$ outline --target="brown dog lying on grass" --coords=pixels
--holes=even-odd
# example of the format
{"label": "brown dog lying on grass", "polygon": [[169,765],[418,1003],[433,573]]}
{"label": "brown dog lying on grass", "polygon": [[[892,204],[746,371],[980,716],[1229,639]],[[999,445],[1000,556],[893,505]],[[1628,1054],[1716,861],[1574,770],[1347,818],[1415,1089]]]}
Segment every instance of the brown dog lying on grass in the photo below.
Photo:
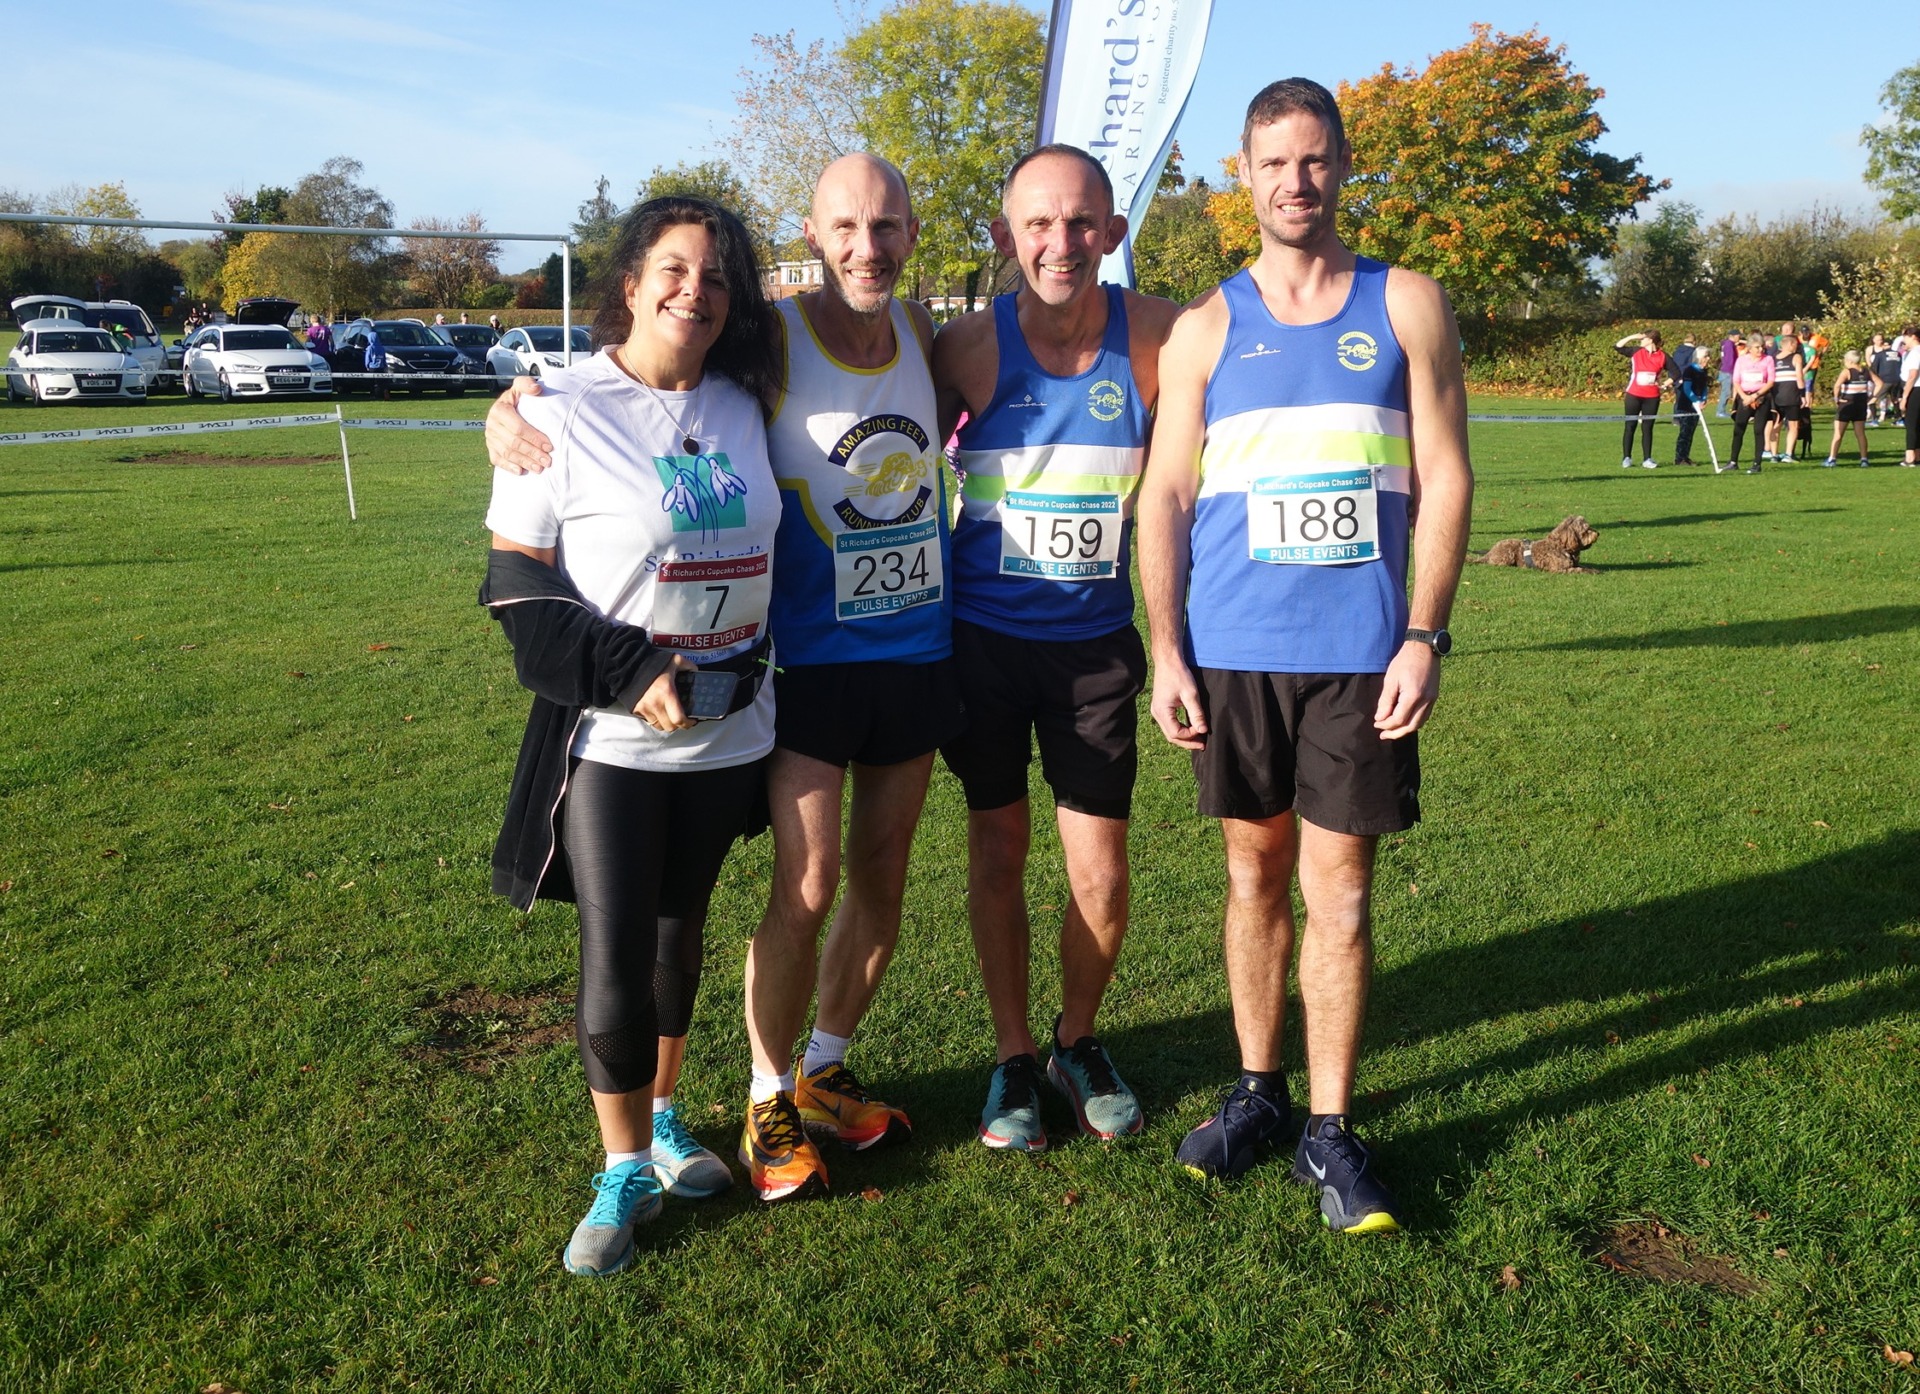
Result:
{"label": "brown dog lying on grass", "polygon": [[1484,554],[1468,556],[1468,560],[1489,565],[1533,568],[1551,572],[1590,572],[1596,569],[1580,566],[1578,560],[1581,552],[1595,544],[1599,536],[1583,516],[1573,515],[1566,518],[1541,540],[1506,539],[1496,543]]}

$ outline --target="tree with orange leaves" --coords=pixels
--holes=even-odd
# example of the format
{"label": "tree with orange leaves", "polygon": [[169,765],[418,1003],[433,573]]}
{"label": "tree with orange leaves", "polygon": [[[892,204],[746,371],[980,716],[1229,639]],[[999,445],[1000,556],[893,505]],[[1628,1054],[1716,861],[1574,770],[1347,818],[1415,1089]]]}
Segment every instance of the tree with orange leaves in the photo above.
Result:
{"label": "tree with orange leaves", "polygon": [[[1470,42],[1432,57],[1423,71],[1389,65],[1357,83],[1341,82],[1336,93],[1354,154],[1353,171],[1341,197],[1340,236],[1356,252],[1431,275],[1444,286],[1461,312],[1485,312],[1503,301],[1522,299],[1541,280],[1578,273],[1589,259],[1610,254],[1619,222],[1666,184],[1640,172],[1640,158],[1617,158],[1594,148],[1606,127],[1594,108],[1604,92],[1567,64],[1565,50],[1533,29],[1515,37],[1476,23]],[[1258,251],[1258,232],[1247,190],[1237,187],[1216,197],[1211,208],[1228,254],[1249,258]]]}

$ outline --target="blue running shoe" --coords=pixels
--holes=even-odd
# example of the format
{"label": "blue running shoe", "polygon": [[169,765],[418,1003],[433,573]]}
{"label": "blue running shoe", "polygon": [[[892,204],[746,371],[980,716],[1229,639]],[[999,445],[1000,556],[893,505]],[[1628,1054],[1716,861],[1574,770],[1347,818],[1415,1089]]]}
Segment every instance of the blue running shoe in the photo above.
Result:
{"label": "blue running shoe", "polygon": [[1176,1151],[1176,1160],[1198,1176],[1233,1179],[1242,1175],[1271,1150],[1275,1142],[1289,1134],[1292,1120],[1290,1100],[1284,1090],[1276,1095],[1259,1086],[1259,1082],[1243,1075],[1227,1094],[1218,1111],[1187,1134]]}
{"label": "blue running shoe", "polygon": [[563,1264],[570,1273],[603,1278],[617,1273],[630,1262],[635,1251],[634,1228],[657,1218],[663,1209],[662,1190],[650,1167],[638,1161],[627,1161],[592,1178],[597,1197],[588,1212],[576,1228],[563,1254]]}
{"label": "blue running shoe", "polygon": [[1324,1115],[1316,1123],[1311,1118],[1298,1146],[1291,1178],[1317,1187],[1324,1224],[1335,1233],[1393,1232],[1402,1228],[1395,1214],[1397,1202],[1374,1172],[1372,1152],[1351,1132],[1345,1115]]}
{"label": "blue running shoe", "polygon": [[731,1187],[733,1180],[731,1172],[722,1159],[697,1141],[670,1107],[653,1114],[653,1162],[655,1174],[661,1181],[666,1195],[688,1199],[705,1199],[718,1195]]}
{"label": "blue running shoe", "polygon": [[978,1131],[981,1140],[988,1148],[1029,1152],[1044,1152],[1048,1145],[1041,1118],[1038,1084],[1040,1069],[1037,1059],[1032,1054],[1019,1054],[997,1065],[992,1076]]}
{"label": "blue running shoe", "polygon": [[1081,1130],[1104,1140],[1140,1132],[1143,1125],[1142,1113],[1136,1097],[1118,1074],[1104,1047],[1092,1036],[1084,1036],[1071,1045],[1060,1045],[1056,1018],[1047,1070],[1049,1080],[1073,1106]]}

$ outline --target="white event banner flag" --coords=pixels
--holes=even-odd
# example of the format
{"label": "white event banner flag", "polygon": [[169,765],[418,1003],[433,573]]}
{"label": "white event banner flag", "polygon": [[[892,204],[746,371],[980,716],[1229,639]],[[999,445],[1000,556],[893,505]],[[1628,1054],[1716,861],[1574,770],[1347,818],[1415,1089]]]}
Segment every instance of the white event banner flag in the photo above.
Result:
{"label": "white event banner flag", "polygon": [[1053,0],[1037,143],[1066,143],[1088,151],[1106,167],[1115,189],[1116,211],[1130,220],[1127,241],[1102,263],[1102,280],[1133,286],[1131,241],[1156,190],[1202,57],[1212,6],[1211,0]]}

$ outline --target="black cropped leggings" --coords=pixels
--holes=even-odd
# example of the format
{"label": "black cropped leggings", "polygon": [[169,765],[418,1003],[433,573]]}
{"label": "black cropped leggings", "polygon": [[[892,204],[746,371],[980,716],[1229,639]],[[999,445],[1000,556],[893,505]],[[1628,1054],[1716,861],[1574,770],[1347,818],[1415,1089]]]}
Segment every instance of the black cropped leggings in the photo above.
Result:
{"label": "black cropped leggings", "polygon": [[576,896],[580,928],[580,979],[576,1007],[576,1035],[589,1086],[600,1093],[627,1093],[650,1087],[657,1070],[658,1036],[683,1037],[689,1028],[702,965],[704,924],[710,898],[728,850],[746,828],[764,776],[764,760],[722,769],[658,773],[574,759],[564,809],[563,841]]}
{"label": "black cropped leggings", "polygon": [[1744,438],[1750,422],[1753,423],[1755,464],[1759,464],[1759,456],[1764,452],[1765,425],[1771,413],[1769,398],[1762,397],[1759,405],[1750,407],[1743,399],[1736,396],[1733,412],[1734,423],[1730,461],[1737,464]]}
{"label": "black cropped leggings", "polygon": [[1629,458],[1632,453],[1634,430],[1637,418],[1640,427],[1642,459],[1652,459],[1652,430],[1658,415],[1660,400],[1659,396],[1641,397],[1628,394],[1623,397],[1625,414],[1622,453]]}

